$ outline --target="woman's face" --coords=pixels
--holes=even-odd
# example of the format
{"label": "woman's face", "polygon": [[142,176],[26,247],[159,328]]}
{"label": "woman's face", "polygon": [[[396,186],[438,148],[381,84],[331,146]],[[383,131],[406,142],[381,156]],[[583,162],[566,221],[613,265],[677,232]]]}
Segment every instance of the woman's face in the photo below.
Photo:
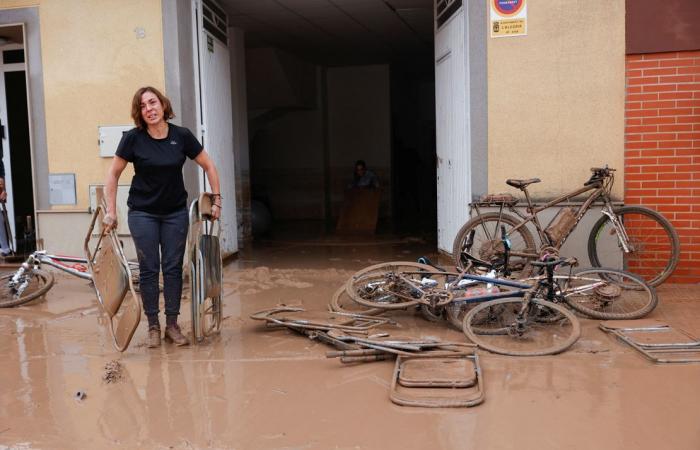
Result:
{"label": "woman's face", "polygon": [[147,91],[142,94],[141,101],[141,113],[142,117],[148,126],[159,124],[163,119],[164,113],[162,104],[156,95],[153,92]]}

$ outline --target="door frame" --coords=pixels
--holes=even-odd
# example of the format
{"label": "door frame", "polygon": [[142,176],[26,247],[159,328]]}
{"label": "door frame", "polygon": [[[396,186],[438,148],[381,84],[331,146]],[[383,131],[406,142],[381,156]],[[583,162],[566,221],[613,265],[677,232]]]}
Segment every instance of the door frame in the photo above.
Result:
{"label": "door frame", "polygon": [[[8,27],[22,27],[23,44],[12,43],[0,46],[0,52],[7,50],[24,50],[24,62],[5,64],[0,58],[0,107],[0,115],[6,131],[3,141],[3,162],[5,169],[5,183],[8,199],[6,204],[9,224],[12,235],[11,247],[17,250],[17,234],[16,230],[13,188],[12,178],[13,178],[11,161],[10,136],[6,98],[5,73],[10,72],[24,72],[26,86],[27,118],[29,137],[29,146],[30,168],[32,175],[32,199],[34,207],[32,213],[32,218],[35,231],[37,220],[36,214],[37,206],[37,177],[35,166],[31,101],[30,82],[28,70],[27,33],[24,23],[9,23],[0,25],[0,29]],[[8,142],[5,148],[4,142]]]}
{"label": "door frame", "polygon": [[42,210],[50,210],[49,193],[49,179],[48,150],[45,114],[44,83],[41,46],[39,6],[30,6],[20,8],[0,9],[0,26],[22,25],[25,57],[28,105],[30,149],[33,183],[34,215],[34,227],[37,238],[41,238],[38,216]]}

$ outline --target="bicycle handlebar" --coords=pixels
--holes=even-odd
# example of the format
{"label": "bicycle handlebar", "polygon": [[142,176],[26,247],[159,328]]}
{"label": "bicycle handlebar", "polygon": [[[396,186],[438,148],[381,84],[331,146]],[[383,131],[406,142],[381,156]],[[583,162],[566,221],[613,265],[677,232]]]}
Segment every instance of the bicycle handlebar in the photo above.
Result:
{"label": "bicycle handlebar", "polygon": [[594,167],[590,168],[590,171],[595,175],[602,176],[606,176],[610,175],[611,172],[615,172],[616,170],[617,169],[610,168],[606,165],[605,167]]}
{"label": "bicycle handlebar", "polygon": [[589,180],[584,183],[585,187],[592,184],[601,182],[605,178],[612,176],[612,173],[616,171],[616,169],[610,168],[606,166],[602,168],[598,167],[594,167],[590,168],[592,174]]}

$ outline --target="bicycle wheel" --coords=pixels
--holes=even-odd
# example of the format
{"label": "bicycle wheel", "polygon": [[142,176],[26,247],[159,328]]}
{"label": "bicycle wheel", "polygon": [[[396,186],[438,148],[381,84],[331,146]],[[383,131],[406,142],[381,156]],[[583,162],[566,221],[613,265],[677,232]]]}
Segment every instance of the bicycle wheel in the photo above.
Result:
{"label": "bicycle wheel", "polygon": [[[519,274],[520,277],[525,276],[531,272],[531,266],[527,263],[537,257],[537,253],[533,237],[528,229],[524,226],[514,231],[511,230],[520,222],[514,217],[497,213],[486,213],[473,218],[463,225],[457,234],[453,244],[453,257],[458,268],[464,268],[469,261],[463,257],[467,253],[476,258],[489,262],[503,256],[504,246],[501,236],[501,226],[504,225],[511,243],[511,253],[509,261],[509,266],[513,272]],[[472,230],[474,234],[471,249],[466,249]]]}
{"label": "bicycle wheel", "polygon": [[607,267],[620,268],[636,275],[652,286],[658,286],[670,276],[677,265],[680,257],[680,243],[678,235],[670,222],[659,213],[645,207],[637,206],[626,206],[615,210],[615,214],[624,226],[633,250],[629,253],[625,253],[620,244],[615,228],[607,216],[601,217],[594,225],[588,240],[588,253],[592,265],[596,267]]}
{"label": "bicycle wheel", "polygon": [[[435,288],[444,290],[446,274],[441,275],[434,267],[418,263],[398,261],[373,265],[359,271],[349,278],[346,284],[346,291],[352,300],[368,308],[397,309],[403,309],[418,304],[425,294]],[[436,282],[428,284],[422,283],[424,278],[434,278]]]}
{"label": "bicycle wheel", "polygon": [[[522,324],[518,323],[518,313],[522,307],[524,300],[515,298],[505,298],[482,303],[471,310],[464,318],[463,331],[469,339],[480,347],[493,353],[514,356],[538,356],[560,353],[572,346],[580,336],[580,325],[578,319],[568,310],[560,305],[536,298],[531,299]],[[492,314],[493,309],[501,307],[500,313],[496,315]],[[498,332],[486,334],[483,329],[497,330]]]}
{"label": "bicycle wheel", "polygon": [[345,284],[338,289],[334,293],[329,304],[330,309],[334,312],[349,313],[368,315],[376,315],[381,314],[384,310],[380,308],[366,308],[351,300],[346,291]]}
{"label": "bicycle wheel", "polygon": [[601,268],[581,270],[565,281],[561,294],[567,303],[572,309],[592,318],[604,320],[615,320],[636,319],[646,316],[658,305],[658,299],[655,289],[633,274],[617,270]]}
{"label": "bicycle wheel", "polygon": [[[33,300],[45,294],[52,286],[54,282],[54,277],[52,273],[39,269],[32,269],[22,276],[16,286],[10,286],[10,283],[15,273],[6,274],[0,277],[0,307],[11,307],[23,304]],[[26,287],[20,292],[16,289],[26,282]]]}

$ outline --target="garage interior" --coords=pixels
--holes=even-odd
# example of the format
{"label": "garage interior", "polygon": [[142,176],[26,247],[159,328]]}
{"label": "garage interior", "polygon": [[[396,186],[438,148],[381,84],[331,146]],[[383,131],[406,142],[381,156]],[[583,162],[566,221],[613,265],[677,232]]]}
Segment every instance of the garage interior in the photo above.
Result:
{"label": "garage interior", "polygon": [[334,236],[346,189],[352,180],[355,161],[362,160],[378,175],[382,191],[376,233],[380,236],[417,236],[434,242],[436,236],[435,95],[433,17],[433,0],[222,0],[217,3],[226,11],[229,26],[245,32],[249,154],[239,156],[239,170],[250,191],[252,235],[264,238],[308,238]]}

